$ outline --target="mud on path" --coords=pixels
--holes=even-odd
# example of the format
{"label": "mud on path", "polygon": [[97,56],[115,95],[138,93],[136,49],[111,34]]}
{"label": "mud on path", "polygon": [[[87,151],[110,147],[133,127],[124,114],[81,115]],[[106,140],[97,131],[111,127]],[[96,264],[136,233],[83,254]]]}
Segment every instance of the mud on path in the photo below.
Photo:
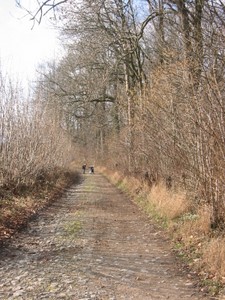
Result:
{"label": "mud on path", "polygon": [[133,299],[137,300],[154,299],[205,299],[194,286],[193,282],[178,268],[175,258],[172,253],[168,242],[163,235],[129,199],[114,187],[102,176],[98,174],[93,175],[87,174],[81,184],[70,188],[62,199],[58,201],[41,213],[36,219],[32,221],[27,229],[17,234],[5,247],[0,249],[0,299],[62,299],[85,300],[98,299],[111,300],[124,299],[128,300]]}

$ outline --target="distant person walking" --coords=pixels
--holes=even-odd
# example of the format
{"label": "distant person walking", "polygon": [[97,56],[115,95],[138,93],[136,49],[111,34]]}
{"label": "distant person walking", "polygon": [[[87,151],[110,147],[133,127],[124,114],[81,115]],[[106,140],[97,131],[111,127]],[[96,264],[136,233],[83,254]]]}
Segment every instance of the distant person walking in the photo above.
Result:
{"label": "distant person walking", "polygon": [[83,174],[85,174],[86,170],[86,164],[83,164],[82,166]]}
{"label": "distant person walking", "polygon": [[94,166],[90,166],[90,173],[93,174],[94,174]]}

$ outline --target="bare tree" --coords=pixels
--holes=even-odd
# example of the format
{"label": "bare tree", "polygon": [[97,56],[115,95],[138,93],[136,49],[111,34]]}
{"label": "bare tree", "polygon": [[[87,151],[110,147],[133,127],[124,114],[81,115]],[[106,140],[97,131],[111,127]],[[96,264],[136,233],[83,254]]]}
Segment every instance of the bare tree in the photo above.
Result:
{"label": "bare tree", "polygon": [[31,2],[33,8],[27,7],[23,4],[23,0],[15,0],[17,5],[25,11],[26,11],[29,16],[30,14],[31,19],[33,22],[33,27],[37,21],[38,24],[40,24],[44,16],[46,16],[50,11],[54,14],[59,6],[67,2],[67,0],[49,0],[35,1]]}
{"label": "bare tree", "polygon": [[85,149],[90,145],[97,158],[103,158],[112,165],[120,165],[122,169],[140,175],[147,171],[156,180],[170,178],[170,185],[182,185],[190,194],[195,204],[203,202],[210,206],[212,213],[212,222],[218,225],[223,224],[225,219],[224,194],[224,138],[225,134],[224,107],[224,67],[225,62],[224,41],[224,3],[203,0],[187,1],[180,0],[172,1],[142,1],[142,12],[138,7],[139,1],[105,0],[83,1],[62,4],[62,40],[66,43],[67,53],[61,61],[42,75],[39,85],[49,101],[58,105],[62,112],[62,124]]}

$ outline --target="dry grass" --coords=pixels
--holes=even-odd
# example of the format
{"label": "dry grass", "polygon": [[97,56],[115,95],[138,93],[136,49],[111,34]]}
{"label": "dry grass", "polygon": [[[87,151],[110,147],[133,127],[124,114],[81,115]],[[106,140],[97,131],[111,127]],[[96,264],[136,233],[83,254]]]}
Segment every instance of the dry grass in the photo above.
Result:
{"label": "dry grass", "polygon": [[208,241],[204,246],[202,260],[202,266],[208,270],[216,279],[222,280],[224,284],[225,282],[225,238],[221,237],[217,237],[219,238],[213,238]]}
{"label": "dry grass", "polygon": [[180,216],[189,211],[190,205],[190,203],[185,192],[180,190],[181,191],[178,191],[168,190],[165,185],[166,184],[160,183],[156,185],[151,186],[153,187],[152,188],[149,193],[147,198],[148,202],[152,204],[158,212],[159,213],[161,217],[165,217],[169,219],[170,220],[172,220]]}
{"label": "dry grass", "polygon": [[115,172],[111,178],[112,182],[115,184],[116,184],[122,180],[122,176],[117,172]]}
{"label": "dry grass", "polygon": [[106,175],[112,184],[116,185],[120,184],[123,180],[124,179],[122,175],[118,172],[114,171],[116,172],[110,172],[107,168],[100,166],[99,165],[96,169],[97,171]]}
{"label": "dry grass", "polygon": [[203,207],[199,207],[199,208],[195,214],[192,213],[188,213],[184,215],[178,225],[179,225],[176,232],[175,236],[182,240],[182,241],[186,246],[191,244],[196,240],[202,239],[210,233],[211,229],[211,211],[209,207],[207,206],[201,206]]}
{"label": "dry grass", "polygon": [[142,187],[141,186],[141,182],[137,179],[133,177],[129,177],[127,176],[123,179],[122,183],[126,188],[129,192],[130,194],[134,196],[140,193]]}

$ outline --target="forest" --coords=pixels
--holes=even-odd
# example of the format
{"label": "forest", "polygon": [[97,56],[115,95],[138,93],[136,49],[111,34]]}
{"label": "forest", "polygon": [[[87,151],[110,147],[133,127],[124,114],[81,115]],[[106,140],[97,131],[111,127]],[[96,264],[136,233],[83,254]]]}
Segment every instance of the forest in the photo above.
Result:
{"label": "forest", "polygon": [[80,168],[83,162],[87,162],[140,182],[152,191],[160,186],[170,195],[182,191],[188,204],[188,212],[185,216],[197,217],[200,211],[208,216],[208,234],[216,233],[214,238],[218,241],[218,235],[222,238],[225,222],[225,52],[225,4],[223,0],[77,0],[59,1],[45,1],[33,14],[33,22],[39,22],[52,9],[55,13],[55,25],[60,29],[60,39],[65,51],[63,57],[58,61],[52,61],[40,67],[34,91],[25,100],[20,93],[20,88],[2,75],[0,89],[0,148],[0,192],[2,196],[9,187],[31,186],[42,176],[57,169],[66,167],[70,162],[75,160]]}
{"label": "forest", "polygon": [[224,222],[224,165],[225,161],[224,92],[224,5],[222,1],[206,1],[202,0],[190,1],[104,1],[68,1],[60,8],[61,28],[61,37],[67,51],[65,56],[61,61],[47,66],[38,81],[36,97],[42,100],[54,116],[58,116],[61,126],[77,145],[83,155],[80,160],[90,158],[110,168],[118,168],[122,171],[140,177],[145,177],[152,182],[163,180],[170,181],[174,185],[181,185],[186,189],[194,193],[196,201],[203,201],[211,206],[213,211],[212,220],[215,226],[221,226]]}

